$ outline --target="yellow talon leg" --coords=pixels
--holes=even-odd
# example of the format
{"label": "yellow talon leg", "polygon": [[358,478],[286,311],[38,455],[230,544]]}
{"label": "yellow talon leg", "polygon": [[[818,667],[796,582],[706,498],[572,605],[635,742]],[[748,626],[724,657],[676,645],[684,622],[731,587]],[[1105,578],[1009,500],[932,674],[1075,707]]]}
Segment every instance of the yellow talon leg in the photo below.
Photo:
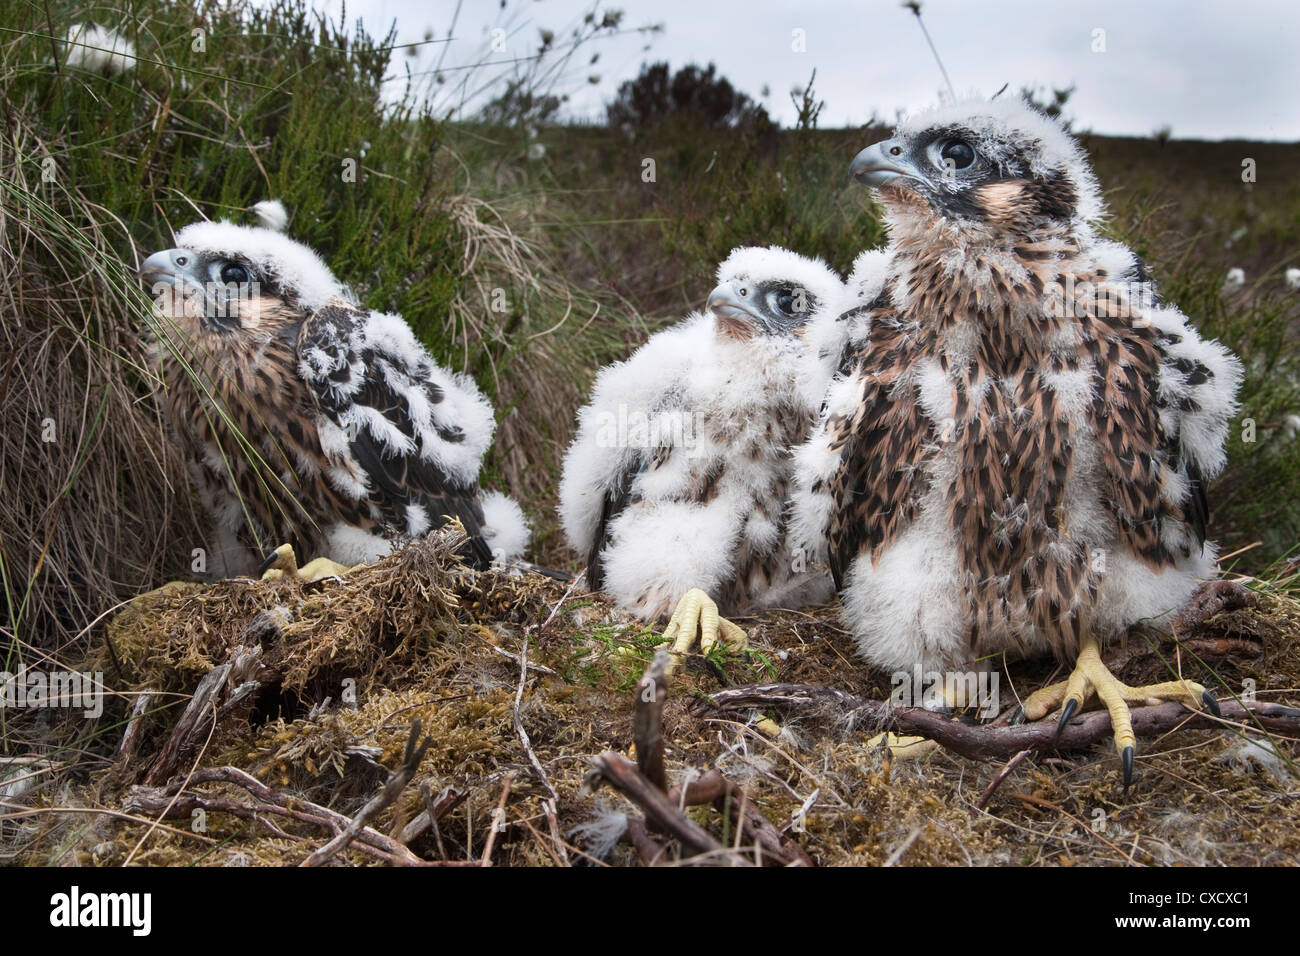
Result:
{"label": "yellow talon leg", "polygon": [[934,741],[924,737],[908,735],[898,735],[892,732],[886,732],[877,735],[868,740],[866,746],[871,751],[887,747],[889,759],[913,759],[926,756],[936,751],[939,745]]}
{"label": "yellow talon leg", "polygon": [[662,635],[670,642],[669,651],[672,658],[665,674],[670,674],[678,668],[685,656],[696,643],[697,635],[702,653],[707,654],[721,640],[730,650],[739,651],[747,647],[747,636],[744,630],[732,622],[720,616],[717,604],[701,589],[690,589],[679,601]]}
{"label": "yellow talon leg", "polygon": [[1024,718],[1037,721],[1060,706],[1062,712],[1058,726],[1061,730],[1094,693],[1107,710],[1111,720],[1116,749],[1122,761],[1125,789],[1131,782],[1136,743],[1129,704],[1155,704],[1165,700],[1177,701],[1195,712],[1205,708],[1218,715],[1217,702],[1207,689],[1196,682],[1179,680],[1138,687],[1126,685],[1111,674],[1102,661],[1096,638],[1084,639],[1073,671],[1068,680],[1043,688],[1026,698],[1021,709]]}
{"label": "yellow talon leg", "polygon": [[299,577],[303,580],[309,582],[320,580],[330,577],[340,577],[355,569],[323,556],[309,561],[299,569]]}

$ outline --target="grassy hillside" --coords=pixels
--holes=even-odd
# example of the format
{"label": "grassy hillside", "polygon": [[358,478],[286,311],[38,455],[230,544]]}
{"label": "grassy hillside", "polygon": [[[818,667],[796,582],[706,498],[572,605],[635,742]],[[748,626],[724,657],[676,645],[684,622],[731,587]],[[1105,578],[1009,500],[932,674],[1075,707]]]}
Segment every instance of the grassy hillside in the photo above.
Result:
{"label": "grassy hillside", "polygon": [[[160,425],[143,344],[153,320],[128,268],[199,215],[249,220],[248,207],[276,196],[290,208],[292,235],[314,246],[370,307],[402,312],[440,360],[474,375],[495,401],[502,424],[487,476],[523,499],[538,530],[535,556],[558,564],[572,560],[555,534],[554,489],[574,412],[597,367],[628,352],[652,329],[701,304],[715,264],[740,243],[777,243],[822,256],[840,270],[884,237],[871,198],[845,175],[851,155],[884,130],[818,130],[814,100],[799,128],[707,129],[685,117],[634,131],[518,122],[446,124],[383,81],[402,72],[392,39],[320,21],[292,0],[262,10],[237,3],[205,3],[192,10],[144,0],[117,8],[7,6],[0,14],[0,68],[4,74],[6,139],[0,149],[3,209],[3,308],[7,340],[0,537],[9,630],[46,643],[76,635],[116,600],[186,571],[186,558],[203,531]],[[1256,422],[1256,442],[1234,433],[1231,468],[1218,487],[1214,529],[1228,551],[1263,541],[1241,558],[1243,568],[1261,570],[1300,540],[1296,483],[1300,446],[1283,435],[1286,416],[1300,411],[1296,363],[1290,337],[1300,299],[1283,289],[1282,270],[1300,262],[1300,147],[1274,144],[1166,142],[1086,137],[1114,209],[1109,229],[1147,257],[1167,294],[1207,331],[1245,355],[1251,372],[1241,413]],[[136,44],[132,68],[113,77],[68,64],[67,27],[90,18],[118,28]],[[1248,286],[1229,300],[1218,289],[1229,265],[1246,269]],[[1257,160],[1257,183],[1240,182],[1243,157]],[[507,312],[489,307],[496,289],[506,292]],[[42,424],[53,419],[59,438],[44,441]]]}

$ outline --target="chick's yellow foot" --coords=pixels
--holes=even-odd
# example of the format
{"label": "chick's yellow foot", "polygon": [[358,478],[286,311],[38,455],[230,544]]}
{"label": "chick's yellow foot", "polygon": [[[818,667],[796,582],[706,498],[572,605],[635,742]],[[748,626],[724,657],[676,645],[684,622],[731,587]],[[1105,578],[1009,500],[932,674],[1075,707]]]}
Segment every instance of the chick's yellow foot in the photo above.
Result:
{"label": "chick's yellow foot", "polygon": [[318,557],[299,568],[293,548],[288,544],[283,544],[267,555],[258,571],[263,581],[275,580],[284,577],[296,578],[309,583],[332,577],[340,577],[353,569],[325,557]]}
{"label": "chick's yellow foot", "polygon": [[935,741],[921,736],[899,735],[891,731],[876,735],[867,741],[867,751],[887,750],[889,759],[898,759],[909,760],[927,756],[936,751],[939,745]]}
{"label": "chick's yellow foot", "polygon": [[1041,689],[1027,697],[1011,721],[1016,724],[1025,719],[1039,720],[1060,706],[1062,712],[1058,724],[1058,734],[1093,693],[1106,708],[1111,720],[1116,748],[1122,762],[1124,788],[1131,784],[1136,743],[1129,704],[1153,705],[1166,700],[1177,701],[1195,712],[1205,708],[1219,717],[1218,701],[1204,686],[1192,681],[1178,680],[1137,687],[1126,685],[1113,676],[1102,662],[1098,645],[1094,638],[1086,638],[1083,643],[1073,671],[1068,679]]}
{"label": "chick's yellow foot", "polygon": [[[912,759],[927,756],[938,749],[937,742],[922,736],[896,734],[892,732],[885,732],[874,736],[867,741],[868,751],[884,751],[888,759]],[[973,702],[961,701],[955,696],[956,684],[944,680],[921,705],[927,710],[950,716],[958,713]]]}
{"label": "chick's yellow foot", "polygon": [[707,654],[720,640],[733,651],[744,650],[748,645],[746,632],[734,623],[721,617],[716,603],[701,589],[691,589],[681,598],[662,635],[670,642],[669,650],[671,659],[665,674],[671,674],[679,667],[685,656],[696,643],[697,633],[701,652]]}

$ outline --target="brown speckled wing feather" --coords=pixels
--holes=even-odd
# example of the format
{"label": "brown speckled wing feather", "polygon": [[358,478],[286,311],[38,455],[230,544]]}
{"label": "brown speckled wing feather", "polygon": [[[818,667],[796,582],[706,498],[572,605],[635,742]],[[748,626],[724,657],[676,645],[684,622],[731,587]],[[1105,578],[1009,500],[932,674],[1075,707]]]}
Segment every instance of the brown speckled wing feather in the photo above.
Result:
{"label": "brown speckled wing feather", "polygon": [[[416,445],[411,454],[396,453],[365,428],[354,429],[349,441],[349,451],[371,482],[371,500],[387,525],[400,532],[407,528],[406,506],[416,503],[425,507],[433,527],[439,527],[449,517],[459,519],[470,537],[472,565],[485,569],[493,558],[483,537],[483,514],[476,486],[458,483],[420,453],[422,438],[411,418],[407,401],[388,382],[383,371],[383,363],[391,364],[391,357],[380,355],[376,350],[362,347],[357,355],[349,354],[337,373],[336,381],[349,378],[359,357],[363,378],[353,394],[342,402],[327,389],[315,389],[321,412],[342,427],[341,414],[347,405],[366,406],[376,411]],[[356,324],[364,322],[369,312],[340,305],[322,307],[305,323],[299,348],[341,349]],[[436,384],[425,381],[419,383],[431,405],[441,402],[444,396]],[[442,430],[438,436],[449,442],[462,440],[456,429]],[[397,375],[408,375],[404,370],[395,369]]]}
{"label": "brown speckled wing feather", "polygon": [[1100,295],[1089,302],[1081,320],[1085,349],[1096,364],[1096,394],[1088,411],[1089,425],[1097,440],[1107,478],[1105,500],[1117,521],[1120,540],[1145,562],[1156,568],[1172,565],[1174,558],[1161,541],[1161,523],[1169,517],[1183,518],[1181,514],[1170,515],[1170,507],[1161,496],[1160,469],[1170,463],[1171,442],[1162,429],[1157,401],[1157,385],[1161,356],[1154,327],[1123,317],[1125,303]]}
{"label": "brown speckled wing feather", "polygon": [[916,477],[928,443],[933,440],[931,424],[923,413],[910,382],[900,381],[900,375],[914,365],[928,334],[914,323],[903,323],[890,309],[875,309],[866,344],[853,373],[860,387],[860,398],[852,415],[831,415],[824,426],[832,436],[831,449],[840,453],[842,463],[831,483],[833,514],[829,532],[829,560],[837,589],[843,587],[845,574],[859,554],[870,553],[873,563],[915,514]]}

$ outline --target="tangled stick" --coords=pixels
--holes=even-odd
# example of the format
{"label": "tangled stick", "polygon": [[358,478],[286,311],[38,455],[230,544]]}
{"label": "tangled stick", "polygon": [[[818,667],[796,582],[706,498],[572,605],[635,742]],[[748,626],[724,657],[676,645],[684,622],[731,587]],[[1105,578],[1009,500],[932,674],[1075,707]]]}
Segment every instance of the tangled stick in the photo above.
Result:
{"label": "tangled stick", "polygon": [[142,781],[145,786],[157,786],[170,779],[183,758],[196,749],[211,732],[213,726],[239,706],[250,703],[261,684],[251,676],[259,668],[262,655],[261,645],[240,645],[231,648],[227,662],[211,669],[201,680],[163,747]]}
{"label": "tangled stick", "polygon": [[[302,798],[289,795],[269,787],[239,768],[227,766],[197,770],[188,780],[188,787],[209,783],[229,784],[245,789],[254,800],[248,801],[203,793],[181,792],[183,781],[175,781],[165,787],[133,786],[127,806],[132,811],[165,812],[168,817],[189,817],[194,809],[225,813],[258,822],[280,837],[295,838],[269,821],[268,816],[280,816],[327,829],[336,837],[346,832],[353,821],[346,816]],[[429,861],[419,858],[401,843],[364,825],[355,835],[350,847],[390,864],[412,866],[477,866],[479,861]]]}
{"label": "tangled stick", "polygon": [[[1102,710],[1076,715],[1058,734],[1055,721],[1042,721],[1010,726],[965,724],[919,708],[893,708],[888,702],[868,700],[827,686],[774,683],[728,688],[710,695],[711,702],[722,710],[769,707],[792,710],[832,709],[853,714],[883,731],[932,739],[950,751],[971,759],[1008,758],[1023,750],[1044,751],[1082,750],[1110,737],[1112,730],[1108,713]],[[1300,734],[1300,709],[1258,701],[1245,705],[1233,699],[1220,700],[1221,721],[1208,714],[1190,711],[1175,701],[1132,709],[1133,730],[1139,736],[1155,736],[1177,729],[1220,729],[1228,722],[1285,734]]]}
{"label": "tangled stick", "polygon": [[720,812],[728,813],[736,827],[762,849],[763,855],[786,865],[815,867],[813,861],[800,846],[769,821],[747,798],[739,786],[724,777],[720,771],[712,769],[699,778],[687,784],[684,789],[675,787],[668,792],[669,800],[676,804],[695,805],[710,803]]}
{"label": "tangled stick", "polygon": [[[610,751],[596,757],[586,785],[593,788],[600,783],[606,783],[641,807],[649,821],[661,832],[674,837],[692,854],[708,854],[720,858],[726,851],[719,841],[695,822],[691,821],[665,793],[654,786],[638,769],[636,765],[620,754]],[[741,865],[747,865],[749,861],[738,855],[734,861]]]}
{"label": "tangled stick", "polygon": [[392,772],[381,791],[365,804],[351,820],[346,828],[327,843],[310,854],[300,865],[304,867],[320,866],[355,840],[371,818],[398,798],[418,769],[421,761],[432,741],[427,737],[420,741],[422,725],[417,717],[413,722],[406,746],[402,765]]}
{"label": "tangled stick", "polygon": [[[785,865],[814,866],[812,859],[795,842],[763,816],[741,788],[714,769],[680,787],[668,788],[664,757],[666,744],[662,725],[664,704],[668,693],[667,670],[671,659],[668,653],[660,649],[638,684],[634,706],[633,733],[638,764],[610,751],[595,759],[587,786],[607,783],[642,808],[646,821],[629,817],[625,837],[635,848],[643,863],[651,865],[664,859],[665,850],[650,833],[651,829],[676,838],[684,847],[696,854],[718,856],[727,854],[727,847],[683,813],[684,806],[710,804],[729,817],[738,834],[748,839],[765,857]],[[750,859],[733,853],[730,858],[741,865],[752,865]]]}

